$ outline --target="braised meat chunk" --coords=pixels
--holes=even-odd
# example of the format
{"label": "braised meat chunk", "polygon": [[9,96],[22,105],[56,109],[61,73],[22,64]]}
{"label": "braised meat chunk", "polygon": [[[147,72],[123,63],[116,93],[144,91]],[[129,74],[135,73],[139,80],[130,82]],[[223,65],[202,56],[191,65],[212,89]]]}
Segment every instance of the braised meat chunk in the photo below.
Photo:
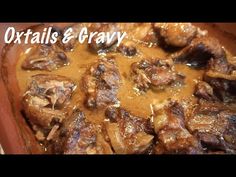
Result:
{"label": "braised meat chunk", "polygon": [[215,94],[221,101],[226,102],[235,102],[236,98],[236,91],[235,93],[236,85],[236,74],[235,76],[236,70],[236,66],[234,63],[235,59],[228,56],[227,59],[220,58],[215,60],[211,59],[209,62],[206,72],[204,75],[203,80],[209,84],[213,89]]}
{"label": "braised meat chunk", "polygon": [[156,133],[158,137],[157,144],[155,148],[155,152],[158,154],[166,154],[179,153],[190,154],[201,153],[202,149],[200,144],[196,137],[191,134],[187,129],[185,126],[185,117],[183,108],[179,103],[175,102],[171,102],[167,104],[154,110],[155,112],[153,119],[154,123],[154,128]]}
{"label": "braised meat chunk", "polygon": [[126,110],[122,108],[108,107],[105,114],[108,119],[108,122],[106,122],[106,128],[108,136],[109,136],[112,147],[116,153],[120,154],[129,153],[148,153],[150,150],[154,136],[151,134],[153,134],[153,130],[149,119],[147,119],[135,116]]}
{"label": "braised meat chunk", "polygon": [[22,64],[22,68],[26,70],[41,70],[52,71],[61,67],[65,66],[69,64],[69,60],[65,53],[59,50],[55,45],[49,45],[40,45],[35,48],[37,49],[33,49],[33,53],[32,51],[27,58],[26,58]]}
{"label": "braised meat chunk", "polygon": [[[203,76],[203,82],[198,83],[195,94],[201,98],[203,98],[207,100],[212,101],[220,100],[224,102],[235,102],[236,96],[236,91],[235,93],[236,85],[236,78],[235,74],[236,68],[235,64],[232,63],[232,58],[230,61],[229,59],[226,55],[223,49],[219,46],[211,44],[212,46],[207,49],[206,51],[211,48],[218,48],[211,52],[211,58],[207,60],[205,64],[207,65],[206,70],[206,71]],[[204,66],[199,63],[198,62],[196,66]],[[192,60],[196,55],[200,54],[198,53],[193,57]],[[199,56],[200,59],[203,56]]]}
{"label": "braised meat chunk", "polygon": [[226,102],[226,103],[231,102],[235,103],[236,99],[236,77],[234,76],[222,74],[217,73],[213,72],[208,72],[204,77],[204,81],[206,81],[213,89],[215,94],[221,101]]}
{"label": "braised meat chunk", "polygon": [[219,59],[225,62],[226,62],[226,55],[224,50],[218,40],[214,38],[206,36],[202,37],[201,37],[193,39],[191,43],[186,47],[182,50],[173,55],[173,57],[172,57],[175,62],[186,63],[192,67],[195,68],[202,68],[206,66],[208,62],[211,58],[215,60],[215,59]]}
{"label": "braised meat chunk", "polygon": [[206,71],[215,72],[228,75],[232,74],[233,71],[236,70],[236,66],[232,64],[228,61],[228,58],[220,57],[222,58],[216,58],[218,59],[211,58],[208,63],[208,65],[206,69]]}
{"label": "braised meat chunk", "polygon": [[202,146],[204,147],[206,152],[211,151],[217,151],[222,150],[227,153],[235,153],[236,145],[236,134],[235,130],[236,126],[235,120],[236,116],[236,112],[230,108],[221,103],[212,102],[200,100],[198,106],[195,108],[187,122],[187,126],[190,131],[191,132],[196,134],[201,142]]}
{"label": "braised meat chunk", "polygon": [[94,124],[93,124],[86,120],[84,113],[79,110],[80,109],[75,109],[70,117],[63,122],[62,126],[58,132],[57,134],[57,138],[54,139],[53,145],[53,149],[54,153],[73,154],[111,154],[113,153],[109,144],[104,138],[102,133],[98,132]]}
{"label": "braised meat chunk", "polygon": [[211,59],[208,64],[208,66],[205,73],[203,77],[203,80],[209,84],[212,88],[214,91],[214,93],[221,101],[226,102],[235,102],[236,100],[236,90],[235,92],[236,86],[236,74],[235,76],[236,70],[236,65],[232,63],[236,60],[234,58],[230,60],[228,56],[227,59],[221,58],[215,59]]}
{"label": "braised meat chunk", "polygon": [[215,95],[212,87],[207,83],[203,81],[199,81],[196,86],[195,89],[195,94],[194,92],[195,96],[196,96],[200,98],[202,98],[209,101],[219,101],[219,100]]}
{"label": "braised meat chunk", "polygon": [[136,62],[131,65],[131,74],[135,83],[137,88],[142,91],[145,91],[151,87],[155,87],[159,89],[163,89],[167,86],[177,82],[182,82],[184,77],[176,72],[174,69],[172,60],[170,59],[165,59],[167,60],[161,59],[153,59],[151,60],[141,60],[140,62]]}
{"label": "braised meat chunk", "polygon": [[28,89],[25,93],[23,99],[23,108],[26,115],[32,124],[35,124],[47,129],[52,127],[51,122],[56,119],[60,123],[65,117],[65,112],[63,109],[69,102],[73,92],[77,86],[71,80],[65,77],[57,75],[38,74],[33,76],[31,82],[28,87]]}
{"label": "braised meat chunk", "polygon": [[154,26],[154,30],[155,30],[157,34],[167,45],[175,47],[184,47],[190,43],[192,39],[196,36],[197,32],[197,28],[190,23],[156,23],[152,26]]}
{"label": "braised meat chunk", "polygon": [[122,42],[117,48],[117,51],[121,53],[126,56],[133,56],[137,54],[137,50],[134,42],[130,41],[124,41],[126,42]]}
{"label": "braised meat chunk", "polygon": [[114,104],[118,104],[117,93],[119,87],[121,78],[114,58],[104,58],[102,59],[101,59],[96,63],[91,66],[85,73],[82,79],[82,86],[84,91],[86,95],[85,105],[89,108],[101,108],[107,106],[105,105]]}

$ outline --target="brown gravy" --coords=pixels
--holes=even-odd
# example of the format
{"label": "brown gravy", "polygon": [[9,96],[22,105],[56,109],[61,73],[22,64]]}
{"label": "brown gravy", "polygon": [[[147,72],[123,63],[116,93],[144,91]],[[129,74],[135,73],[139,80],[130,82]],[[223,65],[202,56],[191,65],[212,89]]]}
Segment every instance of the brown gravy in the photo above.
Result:
{"label": "brown gravy", "polygon": [[[118,98],[120,101],[120,105],[133,113],[142,117],[147,118],[151,115],[152,111],[151,104],[160,103],[168,99],[186,101],[194,101],[193,91],[197,80],[201,79],[203,72],[202,70],[198,70],[192,69],[185,65],[181,64],[174,65],[176,70],[186,76],[184,86],[169,87],[162,91],[156,91],[150,90],[143,94],[139,94],[134,88],[134,84],[130,77],[130,65],[133,63],[145,58],[165,58],[168,54],[162,49],[156,46],[151,47],[145,46],[142,44],[138,44],[137,47],[139,54],[133,57],[127,57],[117,53],[108,53],[107,56],[111,55],[115,56],[119,70],[122,76],[122,81],[121,86],[118,92]],[[23,95],[26,89],[32,75],[43,73],[58,74],[72,79],[77,84],[77,88],[72,98],[70,106],[73,107],[76,105],[83,111],[89,120],[95,123],[99,123],[104,120],[104,110],[96,110],[90,111],[84,107],[84,101],[85,97],[83,92],[81,90],[81,78],[85,71],[91,63],[94,63],[98,59],[98,55],[90,52],[87,47],[87,44],[77,44],[76,48],[71,52],[66,53],[70,59],[70,65],[63,67],[51,72],[43,71],[26,71],[21,69],[22,62],[26,56],[27,50],[22,52],[16,66],[16,74],[20,90],[20,95]],[[202,29],[206,29],[210,35],[219,39],[224,47],[228,49],[230,53],[235,54],[236,45],[233,40],[225,36],[211,25],[205,24],[195,24]]]}

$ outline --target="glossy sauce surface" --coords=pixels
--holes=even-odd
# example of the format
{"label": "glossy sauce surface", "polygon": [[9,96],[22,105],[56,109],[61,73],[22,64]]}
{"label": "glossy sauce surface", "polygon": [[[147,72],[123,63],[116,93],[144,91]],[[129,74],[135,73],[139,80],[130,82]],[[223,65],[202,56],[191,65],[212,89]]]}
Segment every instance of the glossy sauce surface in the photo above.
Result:
{"label": "glossy sauce surface", "polygon": [[[21,105],[22,95],[26,90],[27,84],[30,80],[30,76],[40,73],[47,73],[65,75],[72,78],[78,85],[76,92],[73,96],[72,107],[78,103],[78,107],[85,112],[88,119],[98,123],[104,119],[104,113],[102,110],[98,111],[89,111],[83,106],[84,96],[80,89],[80,80],[81,76],[84,72],[86,67],[92,63],[97,61],[98,56],[87,51],[87,44],[78,46],[74,52],[68,52],[68,56],[75,56],[75,58],[71,58],[72,63],[69,66],[61,68],[56,71],[51,72],[35,71],[26,71],[21,69],[21,64],[25,57],[26,50],[30,46],[18,45],[14,45],[4,46],[0,63],[2,72],[1,93],[2,104],[0,112],[1,112],[0,121],[0,137],[5,153],[43,153],[39,147],[38,149],[38,142],[24,118],[21,111],[22,109]],[[195,80],[191,79],[193,74],[200,75],[195,78],[201,77],[201,73],[195,70],[189,69],[189,67],[180,65],[174,67],[178,69],[183,73],[189,73],[184,81],[188,85],[193,82],[193,86],[183,86],[179,88],[169,88],[162,92],[154,92],[149,90],[145,95],[137,95],[137,92],[133,88],[133,82],[124,73],[122,76],[122,82],[126,84],[121,86],[119,90],[119,98],[122,102],[121,105],[137,114],[143,114],[145,118],[150,115],[151,109],[150,104],[154,102],[161,102],[161,100],[166,100],[170,96],[176,98],[180,95],[183,97],[192,98],[186,95],[192,95],[191,90],[185,88],[193,88],[195,84]],[[197,24],[202,30],[207,29],[210,36],[216,37],[225,48],[234,56],[236,55],[236,43],[235,36],[219,31],[217,27],[213,24],[204,24]],[[141,59],[139,55],[133,58],[124,57],[120,54],[113,54],[122,58],[118,63],[120,71],[126,70],[128,74],[130,71],[128,64],[132,63]],[[149,48],[142,45],[138,45],[138,48],[145,48],[144,50],[149,52],[144,55],[153,56],[165,56],[168,54],[158,47]],[[38,24],[20,23],[16,29],[18,31],[30,28]],[[236,27],[235,23],[223,23],[222,26],[228,26],[232,33],[236,35],[235,31]],[[179,89],[189,90],[189,92],[175,92]],[[58,26],[67,26],[70,24],[66,23],[67,24],[55,24]],[[5,32],[6,28],[2,28],[2,32]],[[13,23],[4,25],[7,27],[12,24]],[[4,42],[1,42],[0,47],[3,46]],[[124,66],[128,69],[121,68],[121,66]],[[79,63],[76,65],[73,63]]]}
{"label": "glossy sauce surface", "polygon": [[[105,55],[110,56],[114,56],[116,60],[122,78],[122,82],[118,94],[118,98],[120,101],[120,105],[133,113],[134,114],[146,118],[150,116],[152,112],[151,104],[157,104],[170,99],[175,100],[188,101],[194,100],[193,92],[196,82],[202,78],[203,70],[196,70],[182,64],[176,64],[175,69],[186,77],[182,86],[167,87],[165,90],[156,90],[149,89],[145,94],[140,94],[134,87],[134,83],[130,77],[130,65],[135,62],[139,61],[143,59],[158,58],[165,59],[169,54],[159,47],[155,46],[150,47],[140,43],[137,46],[138,54],[132,57],[128,57],[121,54],[112,52]],[[82,44],[77,44],[74,50],[66,53],[70,60],[70,65],[63,67],[51,72],[45,71],[26,71],[21,69],[21,64],[30,51],[30,48],[22,52],[17,64],[16,71],[19,86],[21,91],[20,95],[23,95],[26,89],[32,75],[41,73],[56,74],[69,77],[77,84],[77,88],[72,98],[70,105],[72,107],[76,106],[85,112],[86,118],[95,123],[99,123],[104,120],[104,110],[96,110],[90,111],[84,107],[84,102],[85,96],[81,89],[81,78],[86,70],[90,65],[98,60],[99,56],[96,54],[89,51],[87,43]],[[202,24],[194,24],[203,30],[207,30],[209,35],[215,37],[234,55],[235,42],[224,36],[222,32],[217,31],[212,25]]]}
{"label": "glossy sauce surface", "polygon": [[[142,117],[147,118],[152,114],[152,104],[157,104],[170,99],[174,100],[189,101],[194,100],[193,92],[197,80],[201,79],[204,70],[196,70],[182,64],[176,64],[175,69],[181,74],[185,75],[184,85],[171,87],[171,86],[161,91],[157,91],[150,89],[145,93],[141,94],[135,90],[133,82],[130,77],[130,65],[135,62],[142,60],[142,59],[159,58],[165,59],[169,54],[157,46],[149,47],[142,44],[137,44],[138,55],[132,57],[128,57],[118,53],[107,53],[107,56],[114,56],[116,60],[122,78],[122,82],[118,92],[118,98],[120,101],[120,106],[130,111],[134,114]],[[77,106],[83,111],[89,120],[95,123],[99,123],[105,119],[104,110],[96,110],[90,111],[84,107],[84,102],[85,96],[81,89],[81,78],[86,70],[92,63],[96,62],[99,57],[97,54],[92,53],[88,50],[87,43],[82,44],[77,44],[74,51],[66,53],[70,60],[70,65],[63,67],[51,72],[43,71],[26,71],[21,69],[21,65],[30,49],[22,52],[18,61],[16,68],[18,83],[21,91],[20,95],[23,95],[26,89],[32,75],[41,73],[56,74],[69,77],[77,84],[77,88],[73,96],[70,105],[72,107]],[[220,33],[214,32],[213,28],[207,25],[198,25],[203,29],[208,29],[211,36],[220,36]],[[228,45],[233,41],[227,43],[227,39],[223,37],[222,41]]]}
{"label": "glossy sauce surface", "polygon": [[[180,85],[167,86],[164,90],[149,89],[146,93],[141,93],[134,87],[135,85],[131,77],[131,64],[139,61],[143,59],[153,59],[157,58],[161,59],[165,59],[169,57],[169,53],[157,45],[149,46],[139,42],[135,42],[138,53],[134,56],[128,57],[116,52],[109,52],[105,55],[108,57],[113,56],[116,60],[117,66],[121,75],[121,80],[120,87],[118,91],[118,97],[120,106],[131,112],[133,114],[145,118],[149,118],[153,112],[153,105],[157,105],[168,100],[178,100],[184,106],[184,102],[190,102],[194,103],[196,99],[193,94],[197,82],[202,79],[202,77],[204,70],[193,69],[186,65],[182,64],[175,64],[174,67],[177,72],[185,76],[184,84]],[[94,63],[96,63],[101,56],[90,51],[87,43],[81,44],[78,43],[72,52],[66,52],[66,54],[70,60],[70,64],[53,71],[26,71],[21,68],[22,63],[34,48],[34,46],[26,47],[21,53],[16,66],[16,75],[20,90],[19,95],[23,96],[31,80],[31,76],[38,74],[55,74],[65,76],[71,79],[76,83],[77,87],[69,104],[70,108],[78,107],[82,111],[85,113],[87,119],[92,122],[98,124],[103,123],[105,118],[104,111],[103,109],[89,110],[84,106],[85,94],[82,90],[82,85],[81,80],[86,70]],[[226,35],[216,29],[210,24],[194,24],[203,30],[207,30],[209,35],[217,38],[225,49],[229,55],[235,55],[235,51],[233,50],[236,46],[235,41],[231,39]]]}

